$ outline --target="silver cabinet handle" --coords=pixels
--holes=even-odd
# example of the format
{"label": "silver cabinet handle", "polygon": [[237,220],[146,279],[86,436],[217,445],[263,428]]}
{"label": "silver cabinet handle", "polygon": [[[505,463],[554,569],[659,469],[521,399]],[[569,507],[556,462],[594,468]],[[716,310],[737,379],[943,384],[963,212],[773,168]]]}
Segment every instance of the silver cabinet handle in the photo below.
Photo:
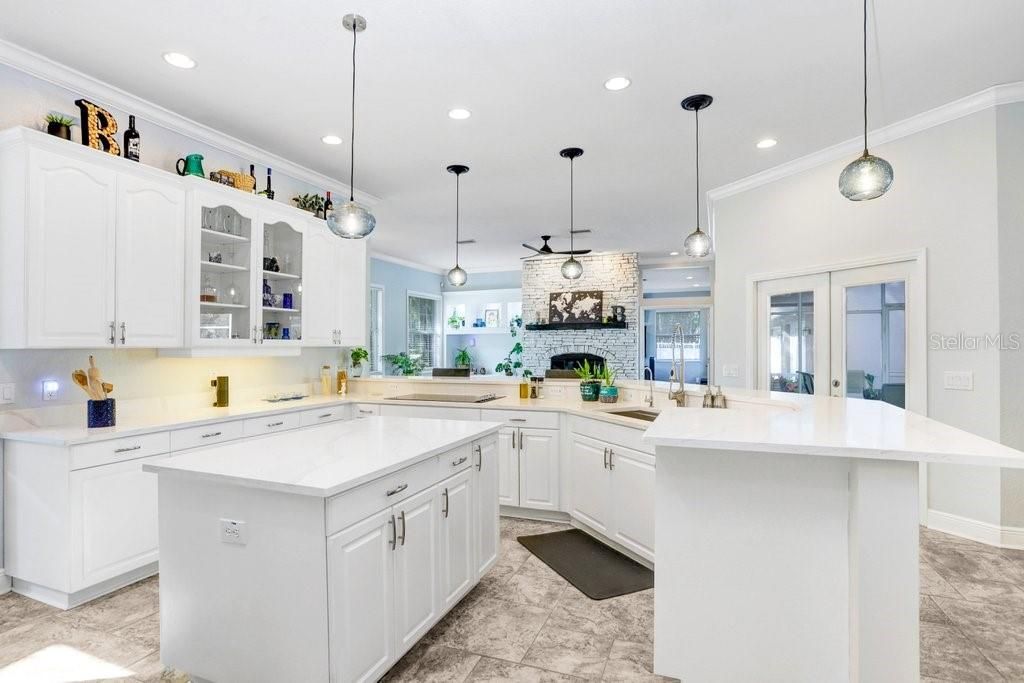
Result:
{"label": "silver cabinet handle", "polygon": [[115,343],[115,328],[116,324],[114,320],[109,323],[109,332],[110,330],[109,339],[109,344],[114,345]]}
{"label": "silver cabinet handle", "polygon": [[477,460],[476,467],[477,471],[481,471],[482,467],[482,448],[479,444],[475,448],[477,456]]}
{"label": "silver cabinet handle", "polygon": [[390,497],[397,494],[402,492],[408,488],[408,484],[403,483],[392,489],[386,491],[386,496]]}
{"label": "silver cabinet handle", "polygon": [[452,467],[457,466],[463,464],[468,459],[467,456],[463,456],[457,460],[452,461]]}
{"label": "silver cabinet handle", "polygon": [[363,414],[371,415],[375,413],[374,412],[373,410],[363,409],[359,409],[358,413]]}
{"label": "silver cabinet handle", "polygon": [[276,421],[278,422],[267,423],[266,426],[268,428],[274,428],[282,425],[285,423],[282,421]]}
{"label": "silver cabinet handle", "polygon": [[114,453],[121,453],[135,451],[141,449],[141,445],[133,445],[135,446],[128,447],[118,448],[114,450]]}
{"label": "silver cabinet handle", "polygon": [[252,329],[252,339],[254,344],[258,343],[257,338],[257,326],[254,325]]}
{"label": "silver cabinet handle", "polygon": [[392,550],[395,550],[397,543],[397,531],[396,527],[395,518],[393,514],[388,521],[391,528],[391,538],[389,541]]}
{"label": "silver cabinet handle", "polygon": [[608,469],[613,471],[614,467],[613,457],[614,455],[614,450],[610,448],[608,450]]}
{"label": "silver cabinet handle", "polygon": [[516,430],[512,432],[512,449],[515,450],[517,449],[516,442],[516,436],[517,430]]}
{"label": "silver cabinet handle", "polygon": [[121,333],[120,336],[120,340],[121,344],[126,344],[126,324],[123,320],[120,325],[120,329]]}
{"label": "silver cabinet handle", "polygon": [[448,488],[446,487],[443,491],[443,507],[442,509],[443,517],[446,518],[449,516],[449,497]]}
{"label": "silver cabinet handle", "polygon": [[406,538],[406,526],[405,511],[401,511],[398,518],[401,522],[402,526],[401,534],[397,536],[402,546],[404,547]]}
{"label": "silver cabinet handle", "polygon": [[608,455],[609,449],[605,446],[603,453],[603,468],[607,469],[608,467]]}
{"label": "silver cabinet handle", "polygon": [[325,419],[333,416],[333,413],[325,413],[318,416],[318,419]]}
{"label": "silver cabinet handle", "polygon": [[217,437],[215,436],[219,436],[223,433],[220,431],[215,431],[217,432],[213,432],[202,434],[201,437],[202,439]]}
{"label": "silver cabinet handle", "polygon": [[521,418],[510,418],[508,421],[510,422],[523,423],[527,422],[527,419]]}

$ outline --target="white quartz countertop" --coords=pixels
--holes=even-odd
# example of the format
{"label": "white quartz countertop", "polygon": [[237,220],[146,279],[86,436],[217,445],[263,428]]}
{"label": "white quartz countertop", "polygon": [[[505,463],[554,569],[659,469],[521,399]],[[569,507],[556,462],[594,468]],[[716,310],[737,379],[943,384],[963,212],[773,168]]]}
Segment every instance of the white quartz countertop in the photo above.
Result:
{"label": "white quartz countertop", "polygon": [[333,423],[231,443],[206,447],[144,465],[144,471],[326,498],[394,472],[497,431],[502,424],[489,422],[389,417],[372,417],[364,419]]}
{"label": "white quartz countertop", "polygon": [[987,439],[879,401],[780,394],[769,394],[772,398],[789,403],[795,409],[784,411],[693,409],[664,410],[645,432],[644,441],[659,446],[875,459],[1024,468],[1024,453]]}

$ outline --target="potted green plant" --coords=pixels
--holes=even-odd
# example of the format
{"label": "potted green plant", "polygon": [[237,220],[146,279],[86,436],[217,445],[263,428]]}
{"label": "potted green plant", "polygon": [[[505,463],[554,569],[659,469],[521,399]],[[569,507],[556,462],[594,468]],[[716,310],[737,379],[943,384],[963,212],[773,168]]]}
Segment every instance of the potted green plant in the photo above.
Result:
{"label": "potted green plant", "polygon": [[466,346],[458,349],[454,359],[455,367],[462,368],[471,367],[472,363],[472,357]]}
{"label": "potted green plant", "polygon": [[451,329],[458,329],[464,326],[465,321],[464,317],[456,312],[453,312],[449,317],[447,321],[448,324]]}
{"label": "potted green plant", "polygon": [[588,402],[597,401],[599,397],[599,392],[601,384],[600,380],[596,378],[594,372],[586,358],[582,364],[577,365],[575,372],[580,381],[580,391],[582,400]]}
{"label": "potted green plant", "polygon": [[424,370],[425,366],[421,357],[411,357],[405,352],[401,352],[396,354],[385,355],[383,358],[397,369],[401,375],[408,376],[419,375]]}
{"label": "potted green plant", "polygon": [[522,368],[521,358],[523,351],[523,347],[520,342],[516,342],[510,352],[503,361],[498,364],[495,369],[496,372],[503,372],[507,376],[514,376],[516,370]]}
{"label": "potted green plant", "polygon": [[297,195],[291,199],[299,209],[318,215],[324,210],[325,201],[324,198],[316,194],[304,194]]}
{"label": "potted green plant", "polygon": [[57,113],[50,113],[45,118],[47,125],[47,133],[56,137],[71,140],[71,129],[75,124],[73,119],[65,115]]}
{"label": "potted green plant", "polygon": [[362,347],[355,347],[351,350],[350,354],[352,365],[352,377],[360,377],[362,374],[363,364],[368,358],[368,351]]}
{"label": "potted green plant", "polygon": [[599,400],[603,403],[613,403],[617,402],[619,395],[618,388],[615,386],[616,372],[610,368],[610,364],[606,362],[603,366],[600,375],[603,384],[600,388],[599,393]]}

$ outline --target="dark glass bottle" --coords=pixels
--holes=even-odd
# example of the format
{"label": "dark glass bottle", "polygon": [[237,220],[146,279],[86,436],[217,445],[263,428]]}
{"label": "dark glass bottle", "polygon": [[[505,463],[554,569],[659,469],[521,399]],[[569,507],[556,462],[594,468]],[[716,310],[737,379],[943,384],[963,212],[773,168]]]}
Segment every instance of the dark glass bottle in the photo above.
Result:
{"label": "dark glass bottle", "polygon": [[272,170],[269,166],[267,169],[266,184],[266,188],[264,192],[265,196],[269,199],[274,199],[274,192],[272,188],[272,182],[271,178]]}
{"label": "dark glass bottle", "polygon": [[323,217],[326,219],[329,214],[333,209],[333,204],[330,191],[326,191],[326,197],[324,205],[324,210]]}
{"label": "dark glass bottle", "polygon": [[135,115],[129,115],[129,126],[125,131],[123,137],[123,149],[125,158],[136,162],[140,162],[141,144],[140,135],[135,127]]}
{"label": "dark glass bottle", "polygon": [[250,164],[250,176],[252,179],[253,188],[252,190],[252,194],[257,194],[258,190],[257,189],[257,181],[254,173],[255,167],[253,164]]}

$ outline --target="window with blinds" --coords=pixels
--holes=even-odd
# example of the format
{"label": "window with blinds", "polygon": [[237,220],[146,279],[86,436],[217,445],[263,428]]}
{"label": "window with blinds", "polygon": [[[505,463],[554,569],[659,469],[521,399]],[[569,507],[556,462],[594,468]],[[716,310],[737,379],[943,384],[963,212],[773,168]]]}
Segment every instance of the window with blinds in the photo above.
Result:
{"label": "window with blinds", "polygon": [[426,368],[435,367],[435,362],[440,356],[440,300],[432,298],[410,294],[408,298],[408,318],[407,353],[412,358],[421,358]]}
{"label": "window with blinds", "polygon": [[371,286],[369,292],[369,332],[368,336],[369,370],[371,374],[379,374],[383,372],[383,342],[382,338],[383,330],[383,288]]}
{"label": "window with blinds", "polygon": [[656,360],[672,360],[672,338],[676,325],[681,325],[683,334],[682,353],[683,360],[690,360],[699,359],[701,355],[700,348],[702,334],[701,311],[685,311],[657,312],[655,324],[656,350]]}

